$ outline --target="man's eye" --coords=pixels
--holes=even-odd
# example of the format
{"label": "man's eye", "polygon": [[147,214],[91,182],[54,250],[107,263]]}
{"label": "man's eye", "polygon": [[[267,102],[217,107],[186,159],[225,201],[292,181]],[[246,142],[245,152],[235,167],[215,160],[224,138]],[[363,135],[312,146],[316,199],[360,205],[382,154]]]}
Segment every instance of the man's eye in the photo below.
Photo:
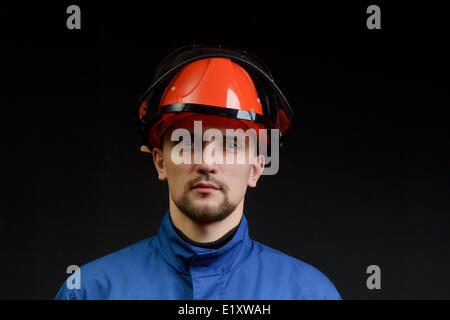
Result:
{"label": "man's eye", "polygon": [[180,142],[183,147],[189,148],[193,146],[192,140],[182,140],[184,141]]}
{"label": "man's eye", "polygon": [[240,149],[240,145],[238,143],[234,142],[230,142],[226,144],[228,150],[229,149],[236,150]]}

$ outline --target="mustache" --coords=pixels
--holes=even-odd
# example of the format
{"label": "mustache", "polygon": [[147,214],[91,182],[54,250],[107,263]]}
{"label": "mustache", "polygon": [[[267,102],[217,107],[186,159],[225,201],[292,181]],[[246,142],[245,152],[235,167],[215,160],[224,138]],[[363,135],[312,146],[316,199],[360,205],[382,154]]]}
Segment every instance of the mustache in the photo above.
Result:
{"label": "mustache", "polygon": [[201,182],[209,182],[214,184],[221,190],[226,190],[226,185],[213,177],[210,175],[203,175],[205,176],[200,176],[196,178],[189,182],[189,189],[192,189],[196,183]]}

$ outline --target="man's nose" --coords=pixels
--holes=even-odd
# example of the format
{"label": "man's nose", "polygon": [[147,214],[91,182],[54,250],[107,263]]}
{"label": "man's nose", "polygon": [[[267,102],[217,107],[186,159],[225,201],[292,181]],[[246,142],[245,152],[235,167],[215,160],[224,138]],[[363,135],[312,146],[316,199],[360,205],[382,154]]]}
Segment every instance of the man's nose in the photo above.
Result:
{"label": "man's nose", "polygon": [[216,156],[216,150],[214,141],[205,141],[202,147],[201,163],[197,164],[199,172],[200,171],[211,173],[215,173],[217,170],[218,160]]}

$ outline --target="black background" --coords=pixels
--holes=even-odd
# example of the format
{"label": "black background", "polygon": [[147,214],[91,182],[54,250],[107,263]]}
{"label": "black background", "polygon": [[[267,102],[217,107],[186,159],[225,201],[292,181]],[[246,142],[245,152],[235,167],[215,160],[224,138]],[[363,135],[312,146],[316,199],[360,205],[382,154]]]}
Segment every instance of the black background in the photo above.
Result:
{"label": "black background", "polygon": [[[273,8],[273,4],[245,9],[237,4],[219,2],[199,10],[174,4],[168,7],[124,4],[91,6],[79,1],[82,30],[67,30],[66,25],[68,3],[50,7],[41,3],[2,9],[2,48],[5,67],[3,137],[7,142],[4,152],[7,164],[4,175],[6,183],[0,229],[2,247],[0,293],[1,299],[53,299],[65,278],[67,265],[81,265],[155,234],[168,205],[167,186],[158,180],[150,157],[139,152],[139,136],[131,126],[137,100],[150,83],[156,66],[165,55],[180,46],[193,43],[212,43],[245,49],[259,56],[268,66],[296,112],[297,123],[281,157],[280,172],[274,176],[263,176],[257,187],[248,191],[244,210],[252,238],[315,266],[331,279],[344,299],[450,299],[449,172],[449,56],[446,47],[449,37],[444,8],[431,4],[393,6],[376,2],[381,8],[381,30],[368,30],[366,9],[369,4],[300,6]],[[368,290],[366,268],[373,263],[381,267],[381,290]]]}

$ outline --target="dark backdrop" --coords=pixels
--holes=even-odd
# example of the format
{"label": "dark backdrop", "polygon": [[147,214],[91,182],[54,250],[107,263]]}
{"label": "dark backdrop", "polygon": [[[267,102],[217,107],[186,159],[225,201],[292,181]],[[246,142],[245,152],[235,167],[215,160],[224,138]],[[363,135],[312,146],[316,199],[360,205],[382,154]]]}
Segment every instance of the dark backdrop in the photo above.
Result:
{"label": "dark backdrop", "polygon": [[[80,6],[82,30],[69,31],[66,27],[66,3],[50,8],[40,3],[2,10],[2,37],[6,79],[2,109],[6,159],[4,205],[1,215],[1,264],[0,299],[52,299],[66,277],[67,265],[81,265],[155,234],[168,205],[167,186],[158,180],[150,157],[139,152],[139,136],[131,126],[137,100],[150,83],[157,63],[174,48],[191,43],[214,43],[245,49],[259,56],[268,66],[296,112],[297,123],[281,157],[281,168],[276,176],[263,176],[257,188],[248,191],[245,208],[251,238],[311,264],[326,274],[334,283],[344,299],[450,298],[449,193],[449,54],[444,50],[448,40],[443,9],[433,5],[392,7],[380,3],[382,30],[368,30],[365,25],[367,5],[326,5],[245,11],[233,6],[212,7],[207,11],[185,11],[181,8],[106,5],[92,8],[83,2]],[[368,290],[366,286],[366,267],[373,264],[381,266],[381,290]]]}

